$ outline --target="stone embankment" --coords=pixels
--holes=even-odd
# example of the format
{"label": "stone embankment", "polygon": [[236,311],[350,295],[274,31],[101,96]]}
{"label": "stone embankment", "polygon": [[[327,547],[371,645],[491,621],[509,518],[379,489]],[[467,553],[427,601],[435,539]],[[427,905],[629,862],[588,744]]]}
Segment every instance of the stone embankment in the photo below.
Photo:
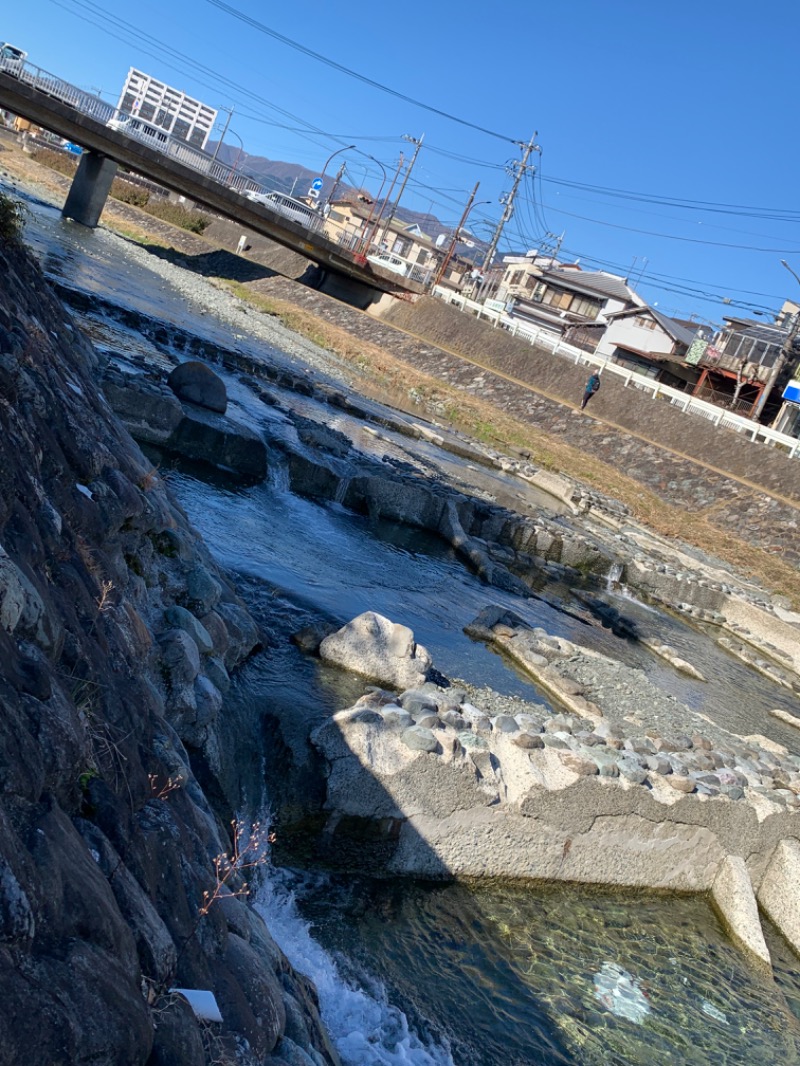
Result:
{"label": "stone embankment", "polygon": [[[153,469],[118,421],[93,381],[98,359],[22,248],[13,242],[0,244],[0,680],[3,707],[0,746],[0,1059],[43,1066],[69,1062],[194,1066],[223,1060],[249,1066],[285,1062],[321,1065],[338,1061],[320,1024],[314,988],[288,965],[258,914],[240,897],[241,875],[213,862],[236,848],[230,826],[236,801],[231,754],[237,742],[225,720],[226,694],[237,666],[260,644],[258,628]],[[213,992],[223,1022],[203,1021],[175,988]],[[269,860],[269,848],[256,838],[259,862]]]}
{"label": "stone embankment", "polygon": [[449,684],[422,681],[420,665],[429,659],[406,629],[370,615],[361,616],[319,644],[321,657],[375,679],[418,678],[409,689],[370,687],[354,707],[336,714],[311,735],[327,769],[324,810],[310,813],[305,825],[317,818],[321,854],[336,866],[384,874],[529,878],[709,893],[734,937],[763,965],[770,962],[757,914],[760,904],[800,953],[797,873],[800,861],[800,758],[763,738],[742,739],[723,730],[654,687],[641,672],[571,642],[528,627],[508,613],[489,608],[470,628],[475,637],[494,641],[559,701],[566,710],[553,716],[543,708]]}

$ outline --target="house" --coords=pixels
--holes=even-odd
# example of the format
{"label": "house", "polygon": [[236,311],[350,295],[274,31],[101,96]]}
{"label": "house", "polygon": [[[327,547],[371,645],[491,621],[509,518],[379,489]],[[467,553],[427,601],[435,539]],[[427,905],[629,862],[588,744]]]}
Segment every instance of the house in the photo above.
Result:
{"label": "house", "polygon": [[[667,316],[652,307],[643,305],[608,314],[606,325],[601,329],[595,350],[596,354],[678,389],[686,390],[694,387],[699,377],[697,369],[686,364],[686,357],[699,329],[698,324],[685,323]],[[572,341],[568,334],[565,339]]]}
{"label": "house", "polygon": [[[431,281],[435,278],[447,254],[447,245],[436,242],[424,233],[418,224],[400,220],[383,218],[380,205],[356,200],[342,199],[329,203],[325,223],[325,235],[355,253],[366,255],[382,251],[397,257],[405,266],[405,276],[424,283]],[[453,256],[448,264],[445,279],[450,284],[458,286],[470,265],[459,256]]]}
{"label": "house", "polygon": [[575,327],[607,322],[611,314],[643,305],[643,301],[628,285],[626,279],[601,271],[585,271],[577,264],[556,264],[550,259],[538,259],[534,252],[522,257],[505,257],[504,262],[506,268],[498,293],[498,298],[505,300],[509,315],[559,333]]}
{"label": "house", "polygon": [[686,360],[700,368],[700,374],[693,395],[727,407],[746,416],[761,408],[763,394],[777,385],[783,387],[797,363],[797,358],[786,360],[781,356],[789,333],[788,326],[794,321],[793,314],[780,314],[775,324],[762,323],[751,319],[728,317],[723,318],[725,324],[706,345],[698,344]]}

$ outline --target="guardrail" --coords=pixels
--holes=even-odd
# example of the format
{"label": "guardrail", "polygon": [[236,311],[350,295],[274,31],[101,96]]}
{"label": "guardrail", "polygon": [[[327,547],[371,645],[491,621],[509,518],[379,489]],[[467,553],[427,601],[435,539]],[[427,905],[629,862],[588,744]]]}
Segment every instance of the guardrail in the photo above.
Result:
{"label": "guardrail", "polygon": [[490,322],[536,347],[543,348],[558,356],[595,368],[622,378],[625,387],[632,387],[649,394],[653,399],[662,398],[684,412],[705,418],[715,426],[727,428],[748,435],[752,441],[761,441],[770,446],[785,449],[792,458],[800,456],[800,440],[754,422],[741,416],[613,363],[606,358],[583,350],[567,343],[556,333],[512,318],[502,312],[488,309],[483,305],[442,286],[434,286],[431,291],[434,296]]}
{"label": "guardrail", "polygon": [[22,63],[18,60],[5,58],[0,60],[0,71],[16,76],[20,81],[33,87],[46,94],[74,107],[82,113],[95,118],[100,122],[107,123],[114,113],[114,107],[95,96],[27,62]]}

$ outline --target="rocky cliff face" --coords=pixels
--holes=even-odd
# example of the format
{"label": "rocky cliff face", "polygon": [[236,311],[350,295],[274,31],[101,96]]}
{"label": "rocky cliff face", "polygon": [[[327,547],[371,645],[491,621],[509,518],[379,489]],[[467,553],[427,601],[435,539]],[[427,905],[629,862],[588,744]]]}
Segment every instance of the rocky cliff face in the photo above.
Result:
{"label": "rocky cliff face", "polygon": [[[314,991],[287,963],[254,910],[218,882],[213,857],[231,853],[230,812],[210,805],[194,774],[201,767],[204,784],[225,771],[225,696],[230,674],[258,643],[257,628],[158,477],[96,389],[92,376],[95,356],[22,248],[13,241],[0,246],[0,768],[0,1063],[198,1064],[213,1060],[243,1063],[335,1061],[319,1022]],[[174,987],[214,991],[223,1023],[201,1022]],[[204,892],[220,897],[202,914]]]}

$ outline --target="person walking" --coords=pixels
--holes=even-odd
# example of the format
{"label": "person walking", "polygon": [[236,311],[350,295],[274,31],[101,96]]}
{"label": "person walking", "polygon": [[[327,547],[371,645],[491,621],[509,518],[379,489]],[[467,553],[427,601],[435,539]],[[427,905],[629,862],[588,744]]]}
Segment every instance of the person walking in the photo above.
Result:
{"label": "person walking", "polygon": [[580,408],[582,410],[585,408],[588,402],[595,393],[599,391],[601,382],[599,373],[595,371],[590,376],[586,384]]}

